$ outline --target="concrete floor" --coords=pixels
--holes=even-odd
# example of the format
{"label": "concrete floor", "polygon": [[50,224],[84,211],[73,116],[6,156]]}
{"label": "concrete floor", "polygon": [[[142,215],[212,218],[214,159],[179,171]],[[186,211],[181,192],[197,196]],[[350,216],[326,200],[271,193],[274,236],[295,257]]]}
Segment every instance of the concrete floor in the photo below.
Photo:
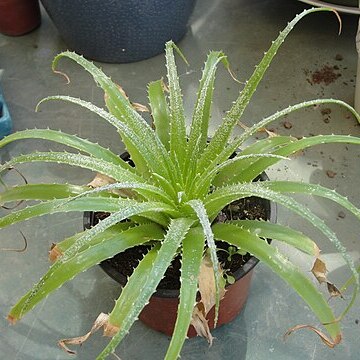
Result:
{"label": "concrete floor", "polygon": [[[99,312],[109,312],[119,291],[118,286],[97,267],[87,271],[43,302],[20,323],[13,327],[8,325],[5,318],[11,306],[48,269],[47,250],[51,244],[81,229],[81,214],[48,216],[1,231],[1,246],[8,247],[21,242],[20,229],[29,241],[28,250],[22,254],[0,252],[0,358],[8,360],[69,359],[55,344],[58,339],[86,333]],[[360,318],[359,299],[343,322],[344,342],[333,350],[326,348],[313,333],[302,331],[283,341],[283,334],[293,325],[305,323],[316,324],[316,320],[298,296],[261,263],[257,268],[246,309],[234,322],[213,332],[216,340],[211,349],[200,337],[186,342],[182,354],[183,360],[222,359],[260,360],[265,359],[359,359]],[[57,103],[44,104],[40,113],[34,113],[35,104],[43,97],[53,94],[70,94],[101,103],[102,94],[87,75],[72,63],[65,61],[60,65],[72,78],[70,86],[51,72],[50,65],[54,55],[67,48],[44,13],[41,27],[29,35],[13,38],[0,35],[0,67],[5,70],[1,84],[13,118],[15,131],[34,127],[58,129],[94,140],[119,152],[123,150],[116,133],[93,115],[72,105]],[[353,104],[357,57],[355,49],[357,18],[343,15],[343,33],[338,37],[338,25],[334,14],[313,14],[298,25],[283,46],[244,116],[243,121],[250,124],[275,111],[298,101],[321,97],[335,97]],[[241,80],[247,79],[263,53],[285,24],[307,5],[287,0],[199,0],[192,18],[190,30],[179,45],[191,63],[188,69],[179,62],[187,112],[191,114],[195,91],[206,54],[211,49],[221,49],[227,54],[237,77]],[[271,178],[309,181],[333,188],[348,196],[355,205],[360,206],[360,197],[358,183],[360,149],[353,146],[328,145],[309,150],[291,160],[274,167],[269,173]],[[331,113],[323,115],[320,108],[298,112],[274,125],[275,132],[297,136],[322,133],[360,134],[360,127],[348,113],[331,105]],[[163,54],[138,63],[117,65],[101,64],[103,70],[123,86],[133,101],[147,103],[145,88],[147,83],[165,75]],[[301,199],[332,226],[358,264],[360,256],[359,234],[360,225],[347,211],[339,217],[340,208],[324,200],[305,198]],[[137,322],[116,352],[123,359],[161,359],[170,339]],[[318,241],[328,264],[332,281],[340,284],[349,276],[346,268],[332,246],[304,221],[279,208],[278,221],[302,230]],[[68,182],[84,185],[91,179],[91,172],[63,166],[37,164],[20,168],[29,182]],[[216,85],[217,93],[213,111],[214,127],[237,94],[240,87],[221,69]],[[39,141],[24,141],[11,144],[0,152],[2,159],[35,150],[59,150],[60,146]],[[76,359],[94,359],[108,340],[97,334],[77,351]],[[340,75],[332,84],[310,84],[312,73],[326,66],[337,66],[336,73]],[[299,254],[293,252],[288,255],[304,267],[309,268],[309,262]],[[335,301],[334,306],[341,311],[344,301]],[[291,129],[285,129],[283,121],[293,124]],[[337,173],[334,177],[327,176],[327,170]],[[6,180],[15,181],[9,173]]]}

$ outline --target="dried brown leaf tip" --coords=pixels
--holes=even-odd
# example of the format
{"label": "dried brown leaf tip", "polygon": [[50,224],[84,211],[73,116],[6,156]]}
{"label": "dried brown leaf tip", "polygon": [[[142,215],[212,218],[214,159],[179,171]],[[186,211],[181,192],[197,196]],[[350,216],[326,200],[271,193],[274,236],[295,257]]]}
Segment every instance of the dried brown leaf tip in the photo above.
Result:
{"label": "dried brown leaf tip", "polygon": [[59,257],[63,255],[63,253],[61,249],[60,250],[56,243],[55,245],[54,242],[51,246],[49,253],[49,258],[50,262],[55,262]]}
{"label": "dried brown leaf tip", "polygon": [[[198,335],[206,338],[211,347],[213,339],[208,325],[208,321],[206,318],[209,312],[216,302],[216,289],[215,282],[214,271],[210,256],[207,253],[203,258],[200,268],[199,279],[198,277],[199,289],[201,299],[195,306],[193,312],[191,324],[193,325]],[[225,293],[225,289],[223,287],[220,291],[220,299],[222,299]]]}
{"label": "dried brown leaf tip", "polygon": [[340,343],[342,339],[342,335],[338,334],[335,339],[331,339],[318,329],[310,325],[297,325],[287,331],[284,337],[286,337],[290,335],[294,332],[301,329],[308,329],[314,332],[318,335],[325,345],[326,345],[331,348],[333,348]]}
{"label": "dried brown leaf tip", "polygon": [[194,327],[197,334],[199,336],[206,338],[209,344],[209,346],[211,346],[213,341],[213,337],[211,334],[208,324],[208,320],[205,318],[204,313],[204,309],[202,305],[202,303],[198,303],[194,308],[192,316],[191,325]]}
{"label": "dried brown leaf tip", "polygon": [[133,108],[137,111],[140,112],[150,112],[147,106],[137,103],[132,103]]}
{"label": "dried brown leaf tip", "polygon": [[315,261],[311,271],[320,284],[325,282],[326,283],[327,281],[326,274],[328,270],[327,271],[326,265],[323,261],[318,258]]}
{"label": "dried brown leaf tip", "polygon": [[11,315],[8,315],[7,318],[8,322],[12,325],[15,325],[18,319]]}
{"label": "dried brown leaf tip", "polygon": [[[99,173],[97,173],[93,180],[89,183],[86,185],[94,189],[116,183],[116,181],[112,178],[103,174]],[[120,196],[122,196],[130,198],[133,196],[133,192],[131,190],[127,189],[112,189],[111,192]]]}
{"label": "dried brown leaf tip", "polygon": [[22,237],[24,242],[24,246],[21,248],[4,248],[6,247],[0,248],[0,251],[11,252],[25,252],[27,248],[28,245],[27,240],[24,234],[20,231],[20,233]]}
{"label": "dried brown leaf tip", "polygon": [[325,283],[326,283],[328,291],[331,297],[336,297],[341,296],[339,297],[343,298],[342,294],[334,284],[328,281],[326,274],[328,270],[327,271],[326,265],[323,261],[318,258],[317,258],[314,263],[313,267],[311,271],[320,284]]}
{"label": "dried brown leaf tip", "polygon": [[89,183],[87,185],[93,188],[96,188],[112,184],[116,182],[113,178],[107,176],[99,173],[97,173],[93,180]]}
{"label": "dried brown leaf tip", "polygon": [[[132,106],[136,111],[141,112],[149,112],[149,109],[144,105],[137,103],[132,103],[130,102]],[[123,88],[118,84],[116,84],[117,87],[122,95],[128,100],[129,100],[129,98]],[[109,96],[106,92],[104,95],[105,102],[108,100]]]}
{"label": "dried brown leaf tip", "polygon": [[327,288],[329,293],[331,297],[339,297],[339,295],[342,299],[343,297],[343,296],[339,289],[333,284],[329,282],[327,282]]}
{"label": "dried brown leaf tip", "polygon": [[114,336],[118,332],[119,328],[113,325],[109,324],[109,315],[104,313],[100,313],[100,314],[95,321],[90,331],[86,334],[82,336],[71,338],[66,339],[62,339],[58,341],[58,345],[65,351],[69,354],[76,354],[76,352],[68,348],[68,345],[80,345],[87,341],[90,336],[103,327],[104,327],[104,336]]}

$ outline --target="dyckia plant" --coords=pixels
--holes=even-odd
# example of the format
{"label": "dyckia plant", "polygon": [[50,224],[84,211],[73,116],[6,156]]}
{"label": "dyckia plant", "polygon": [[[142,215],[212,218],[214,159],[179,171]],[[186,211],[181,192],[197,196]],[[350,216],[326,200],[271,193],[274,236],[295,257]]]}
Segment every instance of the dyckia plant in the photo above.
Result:
{"label": "dyckia plant", "polygon": [[[326,103],[337,104],[346,108],[359,120],[359,116],[352,107],[341,101],[330,99],[318,99],[291,106],[258,122],[234,138],[232,133],[270,63],[286,37],[297,22],[307,14],[331,9],[310,9],[296,16],[279,35],[261,61],[214,134],[208,134],[216,69],[221,62],[228,69],[227,57],[220,51],[209,52],[203,70],[189,132],[186,131],[184,110],[173,50],[180,52],[171,41],[166,44],[167,85],[161,80],[149,83],[148,92],[154,127],[150,126],[140,115],[119,86],[92,63],[72,52],[63,52],[54,58],[53,67],[55,72],[59,61],[63,56],[72,59],[89,72],[105,94],[106,110],[80,99],[67,96],[51,96],[41,101],[65,100],[83,107],[97,114],[116,128],[133,162],[133,167],[110,150],[75,136],[46,129],[25,130],[11,135],[0,141],[1,148],[12,141],[29,138],[50,140],[72,147],[80,152],[37,152],[16,157],[0,166],[1,172],[18,164],[38,161],[61,163],[89,169],[109,179],[109,183],[96,188],[66,184],[28,184],[7,189],[0,194],[0,204],[22,200],[38,200],[37,204],[16,210],[0,219],[1,228],[41,215],[60,212],[79,211],[106,212],[110,215],[91,228],[59,242],[51,252],[54,263],[38,283],[11,309],[8,318],[11,323],[15,323],[52,292],[81,272],[131,247],[142,244],[151,244],[151,248],[134,270],[110,314],[99,319],[111,341],[97,358],[102,359],[113,353],[153,294],[175,256],[181,256],[181,283],[177,321],[165,359],[178,359],[190,325],[198,290],[199,271],[205,253],[209,255],[214,282],[215,324],[224,282],[217,254],[216,239],[226,242],[231,246],[254,255],[267,265],[299,294],[318,318],[328,334],[312,327],[328,345],[333,346],[341,341],[341,331],[339,321],[353,303],[359,286],[358,276],[352,260],[331,229],[306,207],[289,197],[286,193],[300,193],[332,199],[360,218],[360,211],[344,197],[321,186],[288,181],[253,181],[270,166],[300,150],[317,144],[334,143],[360,144],[360,138],[337,135],[314,136],[299,139],[289,136],[273,136],[245,145],[245,141],[265,126],[298,109]],[[307,274],[296,267],[274,246],[263,240],[270,237],[286,243],[315,258],[313,272],[320,282],[326,282],[332,294],[340,293],[325,277],[318,246],[304,234],[284,226],[258,220],[235,220],[222,223],[213,222],[219,212],[230,203],[251,196],[259,197],[282,205],[308,221],[328,238],[340,252],[349,266],[355,283],[352,300],[341,315],[335,316],[327,301],[327,296],[319,291]]]}

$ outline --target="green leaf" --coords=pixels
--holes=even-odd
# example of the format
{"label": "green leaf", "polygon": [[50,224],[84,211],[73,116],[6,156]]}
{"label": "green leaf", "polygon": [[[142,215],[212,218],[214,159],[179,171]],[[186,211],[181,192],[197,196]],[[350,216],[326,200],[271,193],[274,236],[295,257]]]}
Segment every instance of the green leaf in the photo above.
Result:
{"label": "green leaf", "polygon": [[[198,87],[197,99],[192,120],[191,129],[189,139],[188,156],[192,154],[195,149],[201,153],[205,148],[208,138],[208,130],[211,113],[211,106],[214,88],[215,75],[218,64],[222,61],[226,69],[229,69],[229,64],[226,57],[223,52],[217,51],[211,51],[208,56],[204,66],[199,88]],[[200,141],[196,147],[196,145],[200,137]]]}
{"label": "green leaf", "polygon": [[78,199],[72,202],[66,202],[65,204],[63,199],[52,200],[40,203],[32,206],[28,206],[25,208],[11,213],[0,218],[0,228],[3,228],[7,226],[39,216],[61,212],[82,211],[95,211],[114,212],[118,210],[123,200],[120,200],[116,198],[89,197]]}
{"label": "green leaf", "polygon": [[190,229],[183,242],[182,253],[181,280],[180,298],[175,326],[171,341],[164,360],[169,360],[176,359],[180,356],[180,352],[186,337],[189,326],[192,318],[192,314],[196,301],[196,297],[198,289],[198,278],[204,247],[204,230],[200,227]]}
{"label": "green leaf", "polygon": [[360,210],[355,206],[345,197],[339,194],[334,190],[330,190],[317,184],[309,184],[300,182],[286,181],[265,181],[263,186],[274,191],[290,193],[299,193],[306,194],[312,196],[317,196],[326,198],[333,201],[342,206],[351,212],[360,219]]}
{"label": "green leaf", "polygon": [[28,139],[42,139],[51,141],[63,144],[73,148],[84,152],[96,158],[117,164],[124,162],[120,157],[109,150],[104,148],[99,145],[84,139],[82,139],[74,135],[71,135],[58,131],[46,129],[33,129],[31,130],[27,130],[21,131],[11,134],[0,141],[0,148],[1,148],[10,143],[17,140]]}
{"label": "green leaf", "polygon": [[[259,154],[273,154],[278,149],[288,144],[293,141],[297,141],[297,139],[290,136],[276,136],[256,141],[240,151],[237,151],[237,155],[230,161],[226,160],[221,163],[221,167],[213,181],[214,187],[219,187],[233,183],[240,182],[233,179],[237,176],[240,176],[243,172],[258,160],[255,156]],[[249,158],[244,158],[240,161],[234,160],[240,157],[246,156],[247,155],[252,155],[255,157]],[[213,173],[220,166],[217,166],[209,172]]]}
{"label": "green leaf", "polygon": [[[209,163],[216,159],[226,146],[229,141],[232,132],[247,106],[258,86],[266,71],[284,40],[293,28],[302,18],[310,13],[321,11],[331,11],[331,9],[325,8],[313,8],[304,11],[296,16],[280,33],[276,40],[272,42],[272,44],[260,62],[256,67],[254,72],[247,83],[232,107],[215,133],[211,141],[201,157],[199,165],[199,169],[206,168]],[[225,159],[231,155],[232,152],[226,156]]]}
{"label": "green leaf", "polygon": [[[161,191],[155,187],[153,189],[151,185],[144,184],[144,179],[138,175],[128,172],[127,170],[113,164],[98,160],[96,161],[90,157],[78,154],[48,152],[50,153],[36,153],[18,156],[12,159],[0,167],[0,173],[15,164],[30,162],[49,162],[60,163],[89,169],[106,175],[115,180],[122,181],[129,183],[136,184],[134,191],[143,196],[147,199],[152,200],[159,197],[155,193],[161,194]],[[162,198],[167,195],[163,194]],[[155,188],[157,189],[154,193]]]}
{"label": "green leaf", "polygon": [[168,151],[170,148],[170,110],[169,110],[164,91],[164,84],[162,79],[157,81],[149,83],[148,88],[148,95],[152,112],[151,113],[155,127],[155,131],[163,145]]}
{"label": "green leaf", "polygon": [[92,238],[92,242],[88,243],[86,248],[70,257],[64,259],[60,258],[49,270],[35,286],[24,296],[20,300],[11,310],[8,317],[14,321],[19,319],[53,291],[57,289],[78,274],[106,259],[111,257],[129,248],[143,243],[153,239],[162,239],[162,232],[160,228],[153,224],[149,224],[131,228],[122,232],[115,231],[111,233],[107,232],[101,233]]}
{"label": "green leaf", "polygon": [[224,207],[231,202],[244,197],[257,196],[280,204],[307,220],[316,228],[320,231],[333,243],[335,247],[347,263],[352,273],[355,277],[357,281],[357,285],[353,295],[355,297],[358,291],[359,283],[359,275],[356,270],[353,260],[347,252],[345,247],[341,243],[334,232],[325,224],[323,220],[314,214],[305,206],[299,203],[293,199],[278,192],[276,192],[266,187],[265,182],[256,182],[237,185],[233,185],[216,190],[206,198],[205,202],[205,206],[211,220],[216,214]]}
{"label": "green leaf", "polygon": [[[179,218],[172,221],[162,244],[153,262],[146,266],[142,267],[140,263],[132,275],[129,279],[127,284],[122,291],[120,296],[114,308],[109,317],[109,324],[119,328],[119,330],[114,336],[107,346],[97,358],[99,360],[104,359],[113,352],[118,344],[128,332],[130,328],[147,302],[155,291],[157,286],[171,262],[177,252],[178,248],[192,225],[193,220]],[[140,280],[141,287],[139,286],[138,277],[143,278],[145,272],[147,280]],[[133,301],[129,301],[130,297]]]}
{"label": "green leaf", "polygon": [[[281,147],[273,152],[275,154],[283,156],[288,156],[306,148],[317,145],[332,143],[342,143],[360,145],[360,138],[347,135],[319,135],[307,138],[303,138],[299,140],[290,140],[288,145]],[[270,166],[277,162],[277,159],[260,159],[253,164],[246,168],[242,174],[233,178],[233,180],[243,182],[250,181],[260,174]]]}
{"label": "green leaf", "polygon": [[[60,72],[55,70],[59,60],[63,57],[68,57],[76,62],[92,75],[95,81],[104,91],[107,96],[106,103],[111,113],[127,125],[132,132],[125,135],[127,136],[132,133],[136,135],[143,143],[143,147],[138,147],[128,144],[128,138],[122,138],[127,147],[129,152],[133,157],[141,153],[141,156],[145,158],[147,151],[152,154],[156,154],[157,163],[164,163],[166,166],[162,167],[168,171],[168,175],[172,176],[170,169],[169,157],[167,151],[146,121],[137,113],[128,100],[122,93],[116,84],[91,62],[87,60],[83,57],[73,52],[67,51],[55,56],[52,67],[55,72]],[[137,153],[130,153],[135,149]],[[163,169],[159,167],[160,172]]]}
{"label": "green leaf", "polygon": [[[279,155],[271,154],[263,153],[265,154],[242,154],[241,154],[220,164],[212,170],[206,174],[200,179],[196,179],[196,187],[194,192],[201,196],[205,196],[209,191],[210,186],[219,187],[224,184],[232,184],[231,179],[235,177],[239,172],[239,168],[242,168],[248,161],[253,162],[263,158],[267,159],[288,160],[288,158]],[[222,171],[222,170],[226,168],[226,171]]]}
{"label": "green leaf", "polygon": [[213,266],[215,281],[215,310],[214,327],[216,327],[217,322],[220,303],[220,289],[222,281],[222,276],[219,271],[220,265],[217,256],[217,248],[215,244],[214,238],[210,223],[209,218],[204,205],[202,201],[198,200],[192,200],[187,203],[194,211],[196,215],[199,219],[200,223],[203,228],[208,248],[209,248],[210,252],[211,261]]}
{"label": "green leaf", "polygon": [[[142,157],[147,166],[150,171],[157,171],[163,175],[169,173],[163,171],[167,169],[162,160],[162,158],[157,158],[156,153],[155,155],[153,146],[155,146],[146,136],[140,136],[135,132],[125,123],[113,115],[89,102],[68,96],[51,96],[39,101],[38,107],[42,102],[52,100],[60,100],[73,103],[83,107],[103,118],[116,128],[121,135],[133,160],[136,160],[136,156],[140,156]],[[131,150],[135,148],[136,150],[136,155]],[[162,166],[158,166],[161,162]],[[127,166],[131,167],[128,163]]]}
{"label": "green leaf", "polygon": [[[116,224],[135,215],[151,211],[159,212],[165,210],[162,204],[148,202],[146,203],[140,203],[132,202],[128,200],[124,200],[119,207],[117,212],[113,213],[93,227],[87,231],[83,232],[76,240],[51,267],[51,270],[54,271],[64,263],[75,256],[79,251],[90,244],[93,238],[102,233],[107,229]],[[25,302],[16,307],[16,313],[21,317],[35,305],[31,300],[39,294],[41,295],[42,285],[47,278],[43,278],[31,291]],[[9,319],[12,323],[19,319],[12,313]]]}
{"label": "green leaf", "polygon": [[333,340],[338,339],[341,335],[340,327],[332,311],[323,295],[318,291],[310,280],[295,266],[280,253],[277,248],[271,246],[254,234],[240,228],[235,225],[227,224],[215,224],[213,227],[214,234],[217,239],[228,242],[230,244],[238,247],[254,255],[273,270],[276,274],[289,284],[303,299],[309,306],[329,333]]}
{"label": "green leaf", "polygon": [[[89,195],[98,194],[104,192],[111,192],[117,190],[126,190],[126,189],[135,191],[141,189],[139,190],[144,190],[152,193],[153,195],[152,201],[162,201],[170,205],[173,205],[173,203],[169,197],[160,189],[152,185],[145,184],[133,182],[124,182],[122,183],[116,182],[106,185],[102,186],[92,189],[85,191],[69,199],[69,201],[73,201],[75,199]],[[124,197],[131,197],[131,195],[125,194]],[[0,199],[1,201],[1,196]]]}
{"label": "green leaf", "polygon": [[[126,209],[127,207],[140,206],[149,204],[155,205],[162,209],[162,211],[171,213],[175,215],[173,208],[163,203],[149,202],[140,203],[134,200],[127,199],[96,197],[87,197],[85,198],[79,198],[73,201],[70,201],[62,199],[58,199],[40,203],[11,213],[1,218],[0,219],[0,228],[4,227],[39,216],[47,214],[52,214],[61,212],[82,211],[116,212],[122,209]],[[131,215],[136,215],[136,213]]]}
{"label": "green leaf", "polygon": [[288,227],[281,225],[263,221],[255,220],[234,220],[226,222],[230,224],[238,226],[242,229],[250,232],[250,233],[262,238],[267,238],[280,241],[296,248],[307,254],[318,257],[320,251],[316,243],[307,236],[300,232]]}
{"label": "green leaf", "polygon": [[192,180],[196,171],[196,164],[208,141],[208,130],[211,113],[211,109],[214,86],[215,76],[218,64],[222,61],[226,69],[229,69],[229,64],[224,53],[217,51],[211,51],[208,56],[203,69],[202,79],[200,80],[200,84],[197,95],[197,100],[195,106],[190,132],[186,158],[185,170],[187,174],[187,181]]}
{"label": "green leaf", "polygon": [[332,99],[316,99],[314,100],[307,101],[294,105],[290,106],[269,116],[262,120],[256,123],[245,131],[245,132],[227,146],[223,152],[219,155],[215,162],[221,162],[221,159],[226,159],[234,152],[243,145],[245,141],[249,139],[257,132],[268,125],[282,117],[287,115],[295,111],[299,110],[303,108],[316,106],[326,104],[333,104],[338,105],[347,109],[360,123],[360,116],[353,107],[349,105],[345,102],[340,100]]}
{"label": "green leaf", "polygon": [[27,184],[25,185],[17,186],[10,188],[5,191],[0,193],[0,206],[8,202],[23,200],[48,200],[64,198],[77,195],[82,193],[89,189],[88,187],[68,184]]}
{"label": "green leaf", "polygon": [[[10,160],[6,163],[0,166],[0,173],[16,164],[31,162],[49,162],[60,163],[85,168],[108,176],[119,182],[137,182],[141,187],[141,184],[145,184],[145,180],[141,176],[131,172],[133,170],[128,170],[127,167],[122,168],[121,166],[101,160],[96,160],[93,158],[85,155],[62,152],[36,152],[29,154],[21,155]],[[149,198],[149,190],[138,190],[138,192]]]}
{"label": "green leaf", "polygon": [[175,48],[181,55],[180,51],[172,41],[168,41],[165,46],[165,52],[169,92],[170,116],[170,152],[174,160],[176,158],[179,163],[181,168],[183,167],[186,155],[187,138],[186,133],[185,118],[181,90],[178,77],[173,49]]}
{"label": "green leaf", "polygon": [[[91,244],[92,245],[102,242],[107,241],[107,239],[111,238],[116,235],[136,225],[131,222],[127,221],[125,222],[119,223],[105,230],[100,234],[96,236],[92,239],[90,244],[85,245],[85,247],[80,249],[81,252]],[[63,253],[73,245],[84,233],[83,231],[74,235],[63,240],[55,245],[59,253]],[[87,231],[89,230],[85,230],[85,233]]]}

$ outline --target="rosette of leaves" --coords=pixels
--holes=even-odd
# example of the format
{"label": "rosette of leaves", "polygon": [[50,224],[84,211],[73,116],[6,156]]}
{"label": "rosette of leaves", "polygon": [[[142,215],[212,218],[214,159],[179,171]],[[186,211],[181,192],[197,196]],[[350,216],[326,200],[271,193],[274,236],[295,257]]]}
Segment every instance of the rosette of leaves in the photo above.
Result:
{"label": "rosette of leaves", "polygon": [[[360,211],[344,197],[319,185],[288,181],[274,181],[252,182],[256,177],[272,165],[298,151],[317,144],[336,143],[360,144],[360,138],[338,135],[322,135],[299,139],[289,136],[273,136],[245,145],[246,140],[272,122],[296,110],[326,103],[337,104],[346,108],[359,120],[359,116],[352,107],[341,101],[330,99],[318,99],[291,106],[263,119],[234,138],[232,134],[265,72],[283,41],[298,21],[308,13],[331,10],[318,8],[304,11],[293,19],[279,35],[266,53],[210,140],[208,132],[216,69],[221,62],[228,68],[227,57],[220,51],[211,51],[205,61],[189,132],[186,131],[184,108],[175,62],[174,49],[181,54],[172,42],[166,43],[167,86],[161,80],[149,83],[148,94],[154,125],[150,126],[137,111],[121,89],[95,65],[73,52],[64,52],[55,57],[52,69],[56,71],[59,60],[65,57],[73,60],[89,72],[105,94],[106,110],[80,99],[67,96],[51,96],[41,101],[65,100],[90,110],[115,127],[135,166],[131,166],[110,150],[76,136],[47,129],[26,130],[15,133],[0,141],[1,148],[14,140],[29,139],[45,139],[66,145],[80,152],[36,152],[15,157],[0,167],[1,172],[20,163],[47,162],[67,164],[92,170],[111,180],[108,184],[95,188],[65,184],[28,184],[7,189],[0,194],[1,205],[15,201],[38,200],[22,209],[16,209],[0,219],[1,228],[41,215],[73,211],[106,212],[110,215],[93,227],[68,238],[57,244],[51,253],[54,261],[49,270],[34,287],[30,289],[10,311],[8,320],[14,324],[52,292],[85,270],[131,247],[142,244],[150,244],[151,248],[134,270],[110,314],[102,317],[94,327],[104,326],[105,334],[111,336],[110,342],[97,358],[102,359],[113,353],[155,291],[166,270],[175,256],[181,255],[181,283],[177,321],[165,359],[178,359],[190,325],[198,291],[198,279],[204,253],[209,253],[214,286],[215,324],[218,315],[219,305],[224,282],[218,258],[215,240],[221,240],[242,251],[251,253],[268,266],[300,295],[317,317],[329,335],[312,327],[328,345],[333,346],[341,341],[340,320],[354,302],[359,284],[357,273],[352,260],[332,230],[308,208],[294,200],[288,193],[299,193],[327,198],[340,204],[360,219]],[[264,239],[270,237],[286,243],[316,259],[313,272],[321,282],[328,282],[325,275],[325,266],[319,258],[319,249],[315,242],[303,234],[288,227],[257,220],[248,220],[213,223],[218,213],[231,202],[250,196],[260,197],[282,205],[305,219],[322,233],[334,244],[349,266],[355,283],[352,299],[340,316],[334,314],[324,294],[313,284],[308,274],[300,270],[274,246],[268,244]],[[241,152],[230,158],[241,147]]]}

